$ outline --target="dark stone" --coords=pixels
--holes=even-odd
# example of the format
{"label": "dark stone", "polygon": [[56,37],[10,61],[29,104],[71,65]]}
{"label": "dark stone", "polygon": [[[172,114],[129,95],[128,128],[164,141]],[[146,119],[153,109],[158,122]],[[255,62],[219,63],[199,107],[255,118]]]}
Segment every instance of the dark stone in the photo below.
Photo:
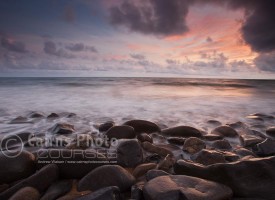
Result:
{"label": "dark stone", "polygon": [[152,143],[153,143],[153,139],[149,134],[145,133],[142,133],[137,135],[137,139],[141,142],[145,142],[146,141]]}
{"label": "dark stone", "polygon": [[109,121],[107,122],[106,122],[102,124],[99,125],[98,130],[101,132],[106,132],[107,131],[114,126],[115,123],[113,121]]}
{"label": "dark stone", "polygon": [[218,152],[219,151],[209,150],[203,149],[202,151],[198,152],[198,153],[191,156],[191,159],[196,162],[205,165],[211,165],[217,163],[225,163],[226,161],[222,153]]}
{"label": "dark stone", "polygon": [[220,200],[231,199],[232,195],[232,190],[228,187],[222,184],[202,179],[194,177],[187,176],[181,175],[170,175],[168,176],[162,176],[155,178],[151,180],[145,184],[143,190],[144,196],[146,200],[165,200],[169,199],[182,200],[196,199],[205,200]]}
{"label": "dark stone", "polygon": [[19,116],[15,118],[8,123],[13,124],[20,124],[29,123],[33,123],[26,118],[26,117]]}
{"label": "dark stone", "polygon": [[207,123],[215,126],[219,126],[223,124],[222,123],[216,120],[208,120]]}
{"label": "dark stone", "polygon": [[7,199],[9,198],[15,193],[19,190],[25,187],[32,187],[38,190],[40,192],[38,193],[43,193],[52,183],[58,179],[59,173],[58,167],[54,164],[50,164],[41,169],[37,172],[31,176],[19,182],[5,191],[0,194],[0,199]]}
{"label": "dark stone", "polygon": [[89,194],[85,195],[81,197],[76,198],[75,200],[121,200],[121,197],[119,188],[115,186],[109,186],[95,191]]}
{"label": "dark stone", "polygon": [[24,143],[25,142],[33,136],[33,134],[28,132],[22,132],[20,133],[8,135],[4,135],[1,139],[0,142],[0,146],[1,150],[4,150],[9,149],[15,146],[19,146],[19,147],[23,145]]}
{"label": "dark stone", "polygon": [[141,182],[137,183],[131,187],[131,199],[134,200],[144,200],[143,192],[144,182]]}
{"label": "dark stone", "polygon": [[238,135],[238,134],[234,129],[229,126],[220,126],[218,127],[213,130],[212,130],[211,134],[220,135],[226,137],[237,137]]}
{"label": "dark stone", "polygon": [[239,149],[234,150],[235,153],[242,157],[249,156],[257,157],[256,156],[252,151],[251,151],[247,149],[243,148],[239,148]]}
{"label": "dark stone", "polygon": [[53,200],[57,199],[57,198],[62,196],[71,190],[72,186],[72,181],[70,180],[61,180],[56,182],[51,185],[43,196],[40,200]]}
{"label": "dark stone", "polygon": [[167,141],[172,144],[181,145],[183,145],[186,139],[187,138],[175,137],[170,137],[166,139],[168,140]]}
{"label": "dark stone", "polygon": [[145,162],[150,162],[159,163],[159,161],[160,161],[162,157],[156,153],[152,153],[154,154],[148,156],[145,158]]}
{"label": "dark stone", "polygon": [[9,200],[39,200],[40,198],[40,193],[37,191],[38,190],[32,187],[25,187],[21,189],[14,194]]}
{"label": "dark stone", "polygon": [[0,193],[1,193],[10,187],[9,186],[8,184],[1,184],[0,187]]}
{"label": "dark stone", "polygon": [[255,136],[247,135],[241,135],[240,138],[241,144],[245,147],[250,147],[255,145],[263,141],[263,139]]}
{"label": "dark stone", "polygon": [[29,152],[26,151],[10,153],[8,152],[0,152],[0,184],[9,183],[25,178],[29,176],[35,172],[35,158],[33,154]]}
{"label": "dark stone", "polygon": [[270,127],[266,130],[266,134],[270,136],[275,137],[275,127]]}
{"label": "dark stone", "polygon": [[179,126],[177,127],[169,128],[162,130],[161,134],[165,136],[178,137],[202,137],[202,135],[200,131],[192,127],[188,126]]}
{"label": "dark stone", "polygon": [[105,187],[112,186],[117,186],[120,190],[122,192],[129,190],[134,183],[135,182],[135,178],[126,170],[120,166],[118,165],[106,165],[97,168],[89,173],[79,181],[78,186],[78,191],[92,190],[92,191],[100,189]]}
{"label": "dark stone", "polygon": [[212,146],[213,147],[217,149],[227,150],[232,149],[232,147],[228,140],[224,139],[222,140],[218,140],[213,143]]}
{"label": "dark stone", "polygon": [[239,160],[240,158],[237,154],[227,151],[222,151],[219,153],[222,153],[226,161],[230,162],[234,162]]}
{"label": "dark stone", "polygon": [[32,112],[28,114],[28,117],[31,118],[41,118],[45,116],[41,113],[36,112]]}
{"label": "dark stone", "polygon": [[109,139],[113,138],[120,139],[132,139],[136,137],[135,131],[133,127],[125,125],[121,125],[123,126],[114,126],[109,129],[106,133],[106,135]]}
{"label": "dark stone", "polygon": [[56,113],[52,113],[46,117],[49,119],[58,118],[60,116]]}
{"label": "dark stone", "polygon": [[275,157],[268,157],[266,158],[253,158],[248,160],[244,160],[231,163],[223,163],[215,164],[208,166],[204,166],[180,160],[175,164],[174,168],[175,174],[181,174],[185,175],[198,177],[222,183],[230,187],[234,191],[234,196],[238,197],[257,198],[262,198],[268,200],[275,200],[275,170],[274,172],[275,164]]}
{"label": "dark stone", "polygon": [[143,152],[141,147],[138,141],[134,139],[130,140],[129,138],[129,140],[125,140],[120,142],[117,148],[117,160],[118,164],[124,167],[134,167],[143,162]]}
{"label": "dark stone", "polygon": [[65,123],[58,123],[54,125],[50,130],[53,134],[70,134],[74,132],[75,130],[73,125]]}
{"label": "dark stone", "polygon": [[208,141],[212,141],[219,140],[223,139],[223,136],[214,134],[207,134],[203,136],[203,140],[204,139]]}
{"label": "dark stone", "polygon": [[183,146],[183,150],[191,154],[194,154],[200,151],[205,148],[206,148],[206,146],[205,142],[198,138],[194,137],[191,137],[186,139],[184,144]]}
{"label": "dark stone", "polygon": [[151,143],[147,142],[143,142],[142,145],[143,149],[148,152],[155,153],[156,153],[161,156],[164,157],[168,155],[168,154],[173,155],[173,153],[169,150],[165,148],[159,147]]}
{"label": "dark stone", "polygon": [[[80,150],[58,149],[49,149],[47,150],[41,150],[37,152],[37,168],[39,169],[55,160],[58,163],[56,163],[59,168],[61,177],[71,179],[78,179],[83,177],[92,170],[96,168],[105,164],[108,160],[105,156],[105,155],[99,153],[93,150]],[[95,162],[93,163],[90,162]]]}
{"label": "dark stone", "polygon": [[146,174],[146,180],[149,181],[157,177],[162,176],[164,176],[171,175],[165,171],[161,170],[151,169],[153,170],[149,170]]}
{"label": "dark stone", "polygon": [[175,163],[176,160],[175,159],[173,155],[169,154],[167,155],[166,156],[158,165],[157,168],[161,170],[168,171],[170,170]]}
{"label": "dark stone", "polygon": [[144,173],[145,175],[147,171],[154,169],[158,166],[157,165],[156,163],[145,163],[140,165],[139,165],[134,169],[133,173],[132,173],[135,178],[137,178],[144,175]]}
{"label": "dark stone", "polygon": [[275,155],[275,141],[271,139],[267,138],[267,139],[260,143],[259,143],[255,146],[253,146],[253,150],[257,155],[262,156],[270,156]]}
{"label": "dark stone", "polygon": [[131,120],[124,123],[124,125],[127,125],[133,127],[136,133],[147,133],[160,132],[160,129],[158,125],[152,122],[144,120]]}

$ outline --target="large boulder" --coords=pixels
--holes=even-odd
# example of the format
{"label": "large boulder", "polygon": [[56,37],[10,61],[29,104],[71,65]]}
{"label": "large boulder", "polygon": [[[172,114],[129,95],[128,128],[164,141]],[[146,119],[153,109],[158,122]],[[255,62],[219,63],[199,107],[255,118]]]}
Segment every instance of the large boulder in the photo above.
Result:
{"label": "large boulder", "polygon": [[206,148],[206,146],[205,142],[198,138],[194,137],[189,137],[191,138],[187,138],[183,146],[183,150],[191,154],[194,154],[200,151],[205,148]]}
{"label": "large boulder", "polygon": [[109,129],[106,133],[106,136],[110,139],[114,138],[119,139],[132,139],[136,137],[135,131],[133,127],[125,125],[121,125],[123,126],[114,126]]}
{"label": "large boulder", "polygon": [[275,155],[275,140],[273,140],[268,138],[266,139],[262,142],[257,144],[258,145],[253,146],[253,150],[257,155],[264,156],[270,156]]}
{"label": "large boulder", "polygon": [[145,200],[168,200],[166,199],[177,200],[191,200],[195,199],[204,200],[221,200],[230,199],[232,195],[232,190],[228,187],[222,184],[217,183],[199,178],[181,175],[171,175],[169,176],[160,176],[151,180],[144,185],[143,191]]}
{"label": "large boulder", "polygon": [[39,193],[43,193],[53,182],[57,180],[59,176],[59,172],[58,167],[54,164],[50,164],[41,169],[37,172],[31,176],[25,179],[24,179],[11,187],[0,194],[0,199],[2,200],[8,199],[19,190],[25,187],[32,187],[36,189]]}
{"label": "large boulder", "polygon": [[33,154],[29,152],[25,151],[21,151],[23,152],[16,152],[12,153],[4,152],[0,152],[0,184],[6,183],[10,183],[27,177],[34,173],[35,171],[35,158]]}
{"label": "large boulder", "polygon": [[120,166],[118,165],[106,165],[97,168],[89,173],[79,181],[77,188],[78,188],[78,191],[92,190],[92,191],[100,189],[105,187],[112,186],[116,186],[123,192],[129,190],[134,183],[135,182],[135,178],[126,170]]}
{"label": "large boulder", "polygon": [[234,130],[234,129],[229,126],[225,125],[226,126],[220,126],[216,128],[213,130],[212,130],[211,134],[216,135],[220,135],[226,137],[236,137],[238,136],[238,132]]}
{"label": "large boulder", "polygon": [[8,135],[4,135],[0,137],[0,148],[3,152],[3,150],[7,150],[16,147],[22,147],[23,144],[31,138],[33,137],[33,134],[29,132],[22,132],[20,133]]}
{"label": "large boulder", "polygon": [[202,133],[198,130],[195,128],[188,126],[176,126],[178,127],[169,128],[162,130],[161,134],[165,136],[178,137],[202,137]]}
{"label": "large boulder", "polygon": [[59,149],[51,149],[45,150],[45,149],[37,152],[37,168],[39,169],[48,164],[53,162],[54,161],[59,168],[60,172],[60,176],[64,178],[72,179],[76,178],[77,179],[81,178],[94,169],[105,164],[109,161],[108,160],[105,156],[105,155],[97,152],[93,150],[81,150]]}
{"label": "large boulder", "polygon": [[127,125],[133,127],[136,133],[147,133],[160,132],[160,129],[158,125],[152,122],[144,120],[131,120],[124,123],[124,125]]}
{"label": "large boulder", "polygon": [[99,125],[98,128],[99,131],[101,132],[105,132],[109,130],[109,129],[115,125],[116,124],[112,121],[108,121],[104,123]]}
{"label": "large boulder", "polygon": [[256,158],[229,163],[224,163],[214,164],[209,166],[205,166],[196,164],[182,160],[178,160],[174,166],[174,170],[176,174],[180,174],[184,175],[193,176],[210,180],[224,184],[230,187],[234,191],[234,196],[250,198],[262,198],[268,200],[275,200],[275,170],[274,172],[275,164],[275,157],[268,157],[266,158]]}

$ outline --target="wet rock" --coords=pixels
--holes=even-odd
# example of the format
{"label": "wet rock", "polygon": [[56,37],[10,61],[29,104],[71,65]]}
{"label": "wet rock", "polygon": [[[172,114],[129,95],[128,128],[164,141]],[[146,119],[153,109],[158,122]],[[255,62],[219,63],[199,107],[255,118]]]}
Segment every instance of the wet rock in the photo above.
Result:
{"label": "wet rock", "polygon": [[156,153],[152,153],[154,154],[149,155],[145,158],[145,162],[149,162],[150,164],[150,162],[159,163],[160,159],[161,161],[161,156]]}
{"label": "wet rock", "polygon": [[165,171],[169,171],[172,167],[176,161],[176,159],[172,156],[174,155],[169,154],[158,164],[157,169]]}
{"label": "wet rock", "polygon": [[163,157],[166,157],[168,154],[173,155],[173,153],[171,151],[164,148],[162,148],[148,142],[143,142],[142,144],[142,148],[146,151],[148,152],[155,153]]}
{"label": "wet rock", "polygon": [[224,139],[222,140],[218,140],[213,143],[212,146],[213,147],[217,149],[226,150],[232,149],[232,147],[228,140]]}
{"label": "wet rock", "polygon": [[78,191],[92,190],[92,191],[100,189],[105,187],[112,186],[117,186],[120,190],[122,192],[129,190],[134,183],[135,182],[135,178],[126,170],[120,166],[118,165],[106,165],[97,168],[89,173],[79,181],[78,186]]}
{"label": "wet rock", "polygon": [[40,193],[37,191],[38,190],[32,187],[25,187],[21,189],[14,194],[9,200],[39,200],[40,198]]}
{"label": "wet rock", "polygon": [[59,118],[58,117],[60,116],[56,113],[52,113],[46,117],[49,119]]}
{"label": "wet rock", "polygon": [[234,162],[240,159],[240,158],[237,154],[227,151],[222,151],[219,153],[222,153],[226,161],[230,162]]}
{"label": "wet rock", "polygon": [[219,126],[223,124],[222,123],[216,120],[208,120],[207,123],[215,126]]}
{"label": "wet rock", "polygon": [[75,138],[71,143],[66,146],[67,149],[86,149],[92,146],[93,141],[93,137],[91,135],[87,134],[77,134]]}
{"label": "wet rock", "polygon": [[59,149],[50,149],[46,150],[39,150],[37,153],[37,168],[39,169],[55,160],[60,172],[60,176],[64,178],[73,179],[77,179],[81,178],[94,169],[105,164],[108,160],[105,155],[100,153],[93,150],[79,150]]}
{"label": "wet rock", "polygon": [[198,153],[191,156],[191,159],[196,162],[205,165],[211,165],[217,163],[225,163],[226,161],[222,153],[213,150],[209,150],[203,149],[202,151],[198,152]]}
{"label": "wet rock", "polygon": [[234,129],[239,129],[245,126],[246,125],[242,122],[238,121],[238,122],[227,124],[226,125]]}
{"label": "wet rock", "polygon": [[240,149],[235,149],[234,152],[240,156],[243,157],[247,156],[251,156],[256,157],[256,155],[251,151],[247,149],[243,148],[238,148]]}
{"label": "wet rock", "polygon": [[43,146],[45,143],[45,138],[35,137],[33,137],[29,139],[24,145],[26,147],[43,147]]}
{"label": "wet rock", "polygon": [[207,134],[203,136],[204,139],[208,141],[212,141],[219,140],[223,139],[223,136],[214,134]]}
{"label": "wet rock", "polygon": [[243,146],[246,147],[250,147],[259,143],[263,141],[263,139],[255,136],[249,135],[241,135],[240,137],[240,141]]}
{"label": "wet rock", "polygon": [[212,130],[211,134],[220,135],[226,137],[237,137],[238,135],[238,134],[234,129],[229,126],[220,126],[218,127],[213,130]]}
{"label": "wet rock", "polygon": [[28,132],[22,132],[20,133],[8,135],[4,135],[0,140],[0,148],[3,150],[9,149],[15,146],[23,146],[24,142],[28,141],[32,136],[33,138],[33,134]]}
{"label": "wet rock", "polygon": [[140,133],[142,134],[137,135],[137,139],[141,142],[145,142],[146,141],[152,143],[153,143],[153,139],[150,135],[145,133]]}
{"label": "wet rock", "polygon": [[143,192],[144,190],[144,196],[146,200],[155,200],[178,199],[191,199],[210,200],[208,199],[215,200],[219,200],[230,199],[232,196],[232,190],[228,187],[224,185],[210,181],[194,177],[187,176],[181,175],[172,175],[168,176],[161,176],[153,179],[144,185]]}
{"label": "wet rock", "polygon": [[262,156],[270,156],[275,154],[275,141],[271,139],[267,138],[267,139],[260,143],[259,143],[255,146],[253,146],[253,150],[257,155]]}
{"label": "wet rock", "polygon": [[183,146],[183,150],[191,154],[194,154],[200,151],[205,148],[206,148],[206,146],[205,142],[198,138],[194,137],[191,137],[186,139],[184,144]]}
{"label": "wet rock", "polygon": [[162,176],[164,176],[171,175],[165,171],[161,170],[153,169],[154,170],[149,170],[146,174],[146,180],[149,181],[157,177]]}
{"label": "wet rock", "polygon": [[35,158],[33,154],[29,152],[25,151],[20,152],[8,153],[10,152],[0,152],[0,184],[6,183],[10,183],[27,177],[34,173],[35,171]]}
{"label": "wet rock", "polygon": [[89,194],[85,195],[81,197],[76,198],[75,200],[121,200],[121,197],[119,188],[115,186],[109,186],[95,191]]}
{"label": "wet rock", "polygon": [[9,198],[15,193],[19,190],[25,187],[32,187],[36,189],[41,193],[43,193],[52,183],[58,179],[59,173],[58,167],[54,164],[50,164],[41,169],[37,172],[31,176],[19,182],[5,191],[0,194],[0,199],[7,199]]}
{"label": "wet rock", "polygon": [[275,127],[270,127],[266,130],[266,134],[270,136],[275,137]]}
{"label": "wet rock", "polygon": [[19,116],[15,118],[8,123],[13,124],[20,124],[27,123],[31,123],[33,122],[29,121],[27,117],[25,117]]}
{"label": "wet rock", "polygon": [[52,184],[48,189],[40,200],[54,200],[70,191],[72,187],[72,181],[70,180],[60,180],[62,181],[58,181]]}
{"label": "wet rock", "polygon": [[114,126],[109,129],[106,133],[106,135],[109,139],[113,138],[120,139],[132,139],[136,137],[135,131],[133,127],[125,125],[121,125],[123,126]]}
{"label": "wet rock", "polygon": [[186,139],[187,138],[177,137],[170,137],[166,139],[168,140],[167,141],[172,144],[181,145],[183,145]]}
{"label": "wet rock", "polygon": [[8,184],[1,184],[0,187],[0,193],[1,193],[10,187],[9,186]]}
{"label": "wet rock", "polygon": [[144,200],[143,193],[144,182],[141,182],[137,183],[131,187],[131,199],[136,200]]}
{"label": "wet rock", "polygon": [[119,143],[118,147],[117,148],[117,161],[119,165],[126,167],[134,167],[143,162],[143,154],[142,149],[138,141],[134,139],[131,140],[125,140]]}
{"label": "wet rock", "polygon": [[36,112],[32,112],[28,114],[28,117],[31,118],[41,118],[45,116],[41,113]]}
{"label": "wet rock", "polygon": [[206,167],[201,165],[197,165],[183,160],[178,160],[174,167],[175,174],[181,174],[185,175],[198,177],[213,181],[222,183],[228,186],[233,190],[234,196],[250,198],[262,198],[267,200],[271,200],[275,199],[275,194],[274,190],[275,186],[275,173],[274,169],[275,165],[275,157],[269,157],[265,158],[255,158],[247,160],[239,161],[231,163],[224,163],[214,164]]}
{"label": "wet rock", "polygon": [[108,121],[104,123],[99,125],[98,130],[101,132],[106,132],[107,131],[115,125],[116,124],[112,121]]}
{"label": "wet rock", "polygon": [[160,129],[157,124],[154,123],[149,121],[143,120],[131,120],[124,123],[124,125],[127,125],[133,127],[136,133],[147,133],[160,132]]}
{"label": "wet rock", "polygon": [[169,128],[162,130],[161,134],[165,136],[178,137],[202,137],[202,135],[200,131],[192,127],[188,126],[179,126],[177,127]]}
{"label": "wet rock", "polygon": [[58,123],[54,125],[50,130],[51,133],[56,134],[72,134],[75,130],[73,125],[65,123]]}
{"label": "wet rock", "polygon": [[133,172],[133,176],[137,178],[144,175],[145,173],[146,175],[146,172],[152,169],[154,169],[158,166],[157,165],[156,163],[145,163],[140,165],[139,165],[135,168]]}

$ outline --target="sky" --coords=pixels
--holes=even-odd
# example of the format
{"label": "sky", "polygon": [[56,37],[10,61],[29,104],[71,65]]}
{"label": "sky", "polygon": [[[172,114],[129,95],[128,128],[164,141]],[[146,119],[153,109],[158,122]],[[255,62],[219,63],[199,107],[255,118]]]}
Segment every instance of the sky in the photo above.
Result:
{"label": "sky", "polygon": [[143,0],[20,0],[0,0],[0,76],[32,76],[37,77],[44,76],[48,77],[73,76],[120,76],[195,77],[232,78],[252,78],[275,79],[275,1],[271,0]]}

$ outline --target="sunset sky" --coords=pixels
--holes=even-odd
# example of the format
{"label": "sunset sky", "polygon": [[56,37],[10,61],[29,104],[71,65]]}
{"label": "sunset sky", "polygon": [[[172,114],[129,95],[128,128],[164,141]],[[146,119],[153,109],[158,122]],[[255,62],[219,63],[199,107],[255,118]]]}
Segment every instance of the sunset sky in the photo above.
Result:
{"label": "sunset sky", "polygon": [[191,77],[252,78],[275,78],[275,2],[270,0],[133,0],[25,0],[0,0],[0,76],[148,76]]}

